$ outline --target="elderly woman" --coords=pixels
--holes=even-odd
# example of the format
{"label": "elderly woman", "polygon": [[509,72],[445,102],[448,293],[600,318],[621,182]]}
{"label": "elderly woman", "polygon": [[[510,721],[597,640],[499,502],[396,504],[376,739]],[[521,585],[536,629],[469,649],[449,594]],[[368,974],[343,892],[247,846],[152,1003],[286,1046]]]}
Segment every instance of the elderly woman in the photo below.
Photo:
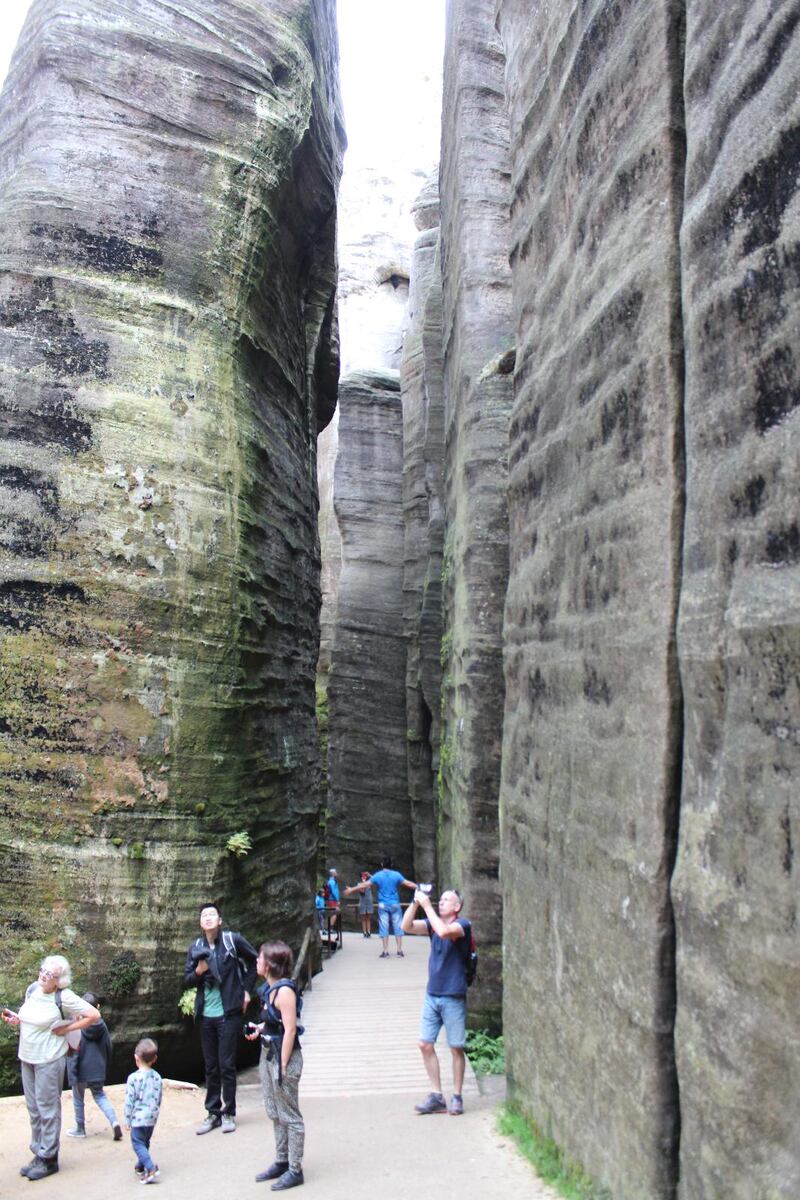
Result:
{"label": "elderly woman", "polygon": [[61,1118],[61,1094],[64,1084],[66,1058],[69,1048],[67,1036],[101,1019],[98,1010],[79,997],[70,989],[71,971],[68,961],[61,955],[45,957],[41,964],[37,981],[28,987],[18,1014],[4,1008],[1,1018],[10,1026],[20,1026],[19,1055],[24,1093],[32,1129],[31,1148],[34,1158],[19,1172],[33,1182],[57,1172]]}

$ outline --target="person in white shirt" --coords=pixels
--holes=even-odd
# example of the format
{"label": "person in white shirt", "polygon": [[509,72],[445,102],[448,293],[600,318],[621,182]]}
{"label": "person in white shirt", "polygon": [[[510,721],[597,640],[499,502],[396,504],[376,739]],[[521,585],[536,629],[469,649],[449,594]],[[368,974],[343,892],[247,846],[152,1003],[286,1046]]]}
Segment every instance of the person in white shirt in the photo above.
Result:
{"label": "person in white shirt", "polygon": [[20,1029],[19,1052],[23,1088],[31,1125],[31,1148],[34,1158],[19,1171],[32,1182],[57,1173],[61,1122],[61,1094],[64,1084],[66,1059],[69,1048],[68,1037],[101,1019],[99,1011],[78,996],[69,987],[72,979],[70,965],[64,956],[54,955],[42,960],[37,981],[27,988],[24,1001],[17,1013],[5,1008],[0,1015],[7,1024]]}

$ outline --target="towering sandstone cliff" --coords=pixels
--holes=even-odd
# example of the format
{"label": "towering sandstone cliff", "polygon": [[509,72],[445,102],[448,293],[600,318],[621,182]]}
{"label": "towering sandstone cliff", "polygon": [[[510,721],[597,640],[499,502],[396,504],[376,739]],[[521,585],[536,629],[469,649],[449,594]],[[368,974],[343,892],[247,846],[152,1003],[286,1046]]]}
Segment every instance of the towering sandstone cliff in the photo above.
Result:
{"label": "towering sandstone cliff", "polygon": [[[0,261],[0,623],[0,769],[3,799],[0,836],[7,928],[2,947],[3,995],[17,995],[42,951],[63,947],[79,976],[110,997],[124,993],[136,968],[113,956],[132,950],[140,970],[134,1025],[162,1031],[175,1024],[181,957],[203,898],[230,898],[228,915],[255,939],[269,927],[296,939],[307,913],[319,799],[313,685],[317,648],[318,574],[315,485],[315,439],[335,404],[335,201],[341,158],[333,4],[326,0],[230,1],[223,5],[114,0],[34,1],[0,104],[0,210],[4,235]],[[120,1048],[134,1032],[122,997],[109,1004]],[[239,862],[225,848],[230,834],[247,830],[254,848]]]}
{"label": "towering sandstone cliff", "polygon": [[505,52],[511,150],[511,255],[517,352],[509,446],[510,573],[504,634],[506,695],[501,800],[506,1045],[512,1091],[522,1106],[618,1200],[790,1199],[800,1187],[797,1123],[800,1118],[796,843],[798,744],[798,387],[798,7],[796,3],[587,2],[540,5],[498,0],[496,17]]}
{"label": "towering sandstone cliff", "polygon": [[462,888],[482,947],[482,969],[470,1003],[475,1020],[492,1025],[498,1021],[501,997],[501,904],[499,884],[498,802],[504,689],[501,638],[503,605],[508,576],[507,451],[513,363],[510,272],[508,264],[508,140],[503,77],[503,53],[493,26],[493,1],[449,6],[445,63],[442,158],[440,175],[445,415],[445,538],[443,554],[442,732],[440,753],[439,832],[440,875],[443,883]]}

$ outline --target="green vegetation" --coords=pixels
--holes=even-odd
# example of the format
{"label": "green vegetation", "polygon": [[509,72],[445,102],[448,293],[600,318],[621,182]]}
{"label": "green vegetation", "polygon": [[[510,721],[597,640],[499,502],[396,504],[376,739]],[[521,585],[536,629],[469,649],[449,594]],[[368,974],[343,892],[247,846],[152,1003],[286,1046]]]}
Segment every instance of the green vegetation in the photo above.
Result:
{"label": "green vegetation", "polygon": [[453,645],[453,630],[451,629],[442,636],[440,648],[440,662],[443,668],[446,667],[448,661],[452,653]]}
{"label": "green vegetation", "polygon": [[178,1008],[182,1015],[189,1017],[194,1016],[197,988],[190,988],[183,992],[178,1002]]}
{"label": "green vegetation", "polygon": [[487,1029],[481,1030],[468,1030],[466,1042],[466,1052],[474,1070],[477,1075],[495,1075],[504,1074],[505,1070],[504,1044],[502,1035],[496,1037],[491,1035]]}
{"label": "green vegetation", "polygon": [[575,1164],[565,1160],[563,1153],[553,1140],[542,1132],[533,1121],[529,1119],[518,1105],[511,1102],[501,1108],[498,1120],[499,1131],[504,1135],[512,1138],[523,1155],[531,1162],[542,1181],[552,1186],[567,1200],[612,1200],[608,1190],[597,1185]]}
{"label": "green vegetation", "polygon": [[226,849],[238,859],[244,857],[252,848],[252,843],[248,831],[240,831],[231,835],[226,842]]}
{"label": "green vegetation", "polygon": [[142,969],[132,951],[126,950],[116,954],[111,962],[105,986],[106,993],[115,999],[120,999],[134,992],[141,976]]}
{"label": "green vegetation", "polygon": [[140,842],[132,842],[129,848],[129,857],[134,860],[141,860],[145,858],[146,851],[144,843]]}

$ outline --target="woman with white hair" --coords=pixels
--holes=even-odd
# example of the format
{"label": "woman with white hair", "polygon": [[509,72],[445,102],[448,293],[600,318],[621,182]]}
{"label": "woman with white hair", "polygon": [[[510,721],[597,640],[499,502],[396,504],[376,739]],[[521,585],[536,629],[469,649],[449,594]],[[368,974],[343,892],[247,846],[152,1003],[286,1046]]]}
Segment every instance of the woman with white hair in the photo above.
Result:
{"label": "woman with white hair", "polygon": [[57,1172],[61,1121],[61,1093],[63,1089],[68,1045],[67,1035],[77,1032],[100,1019],[99,1011],[75,994],[69,987],[72,977],[69,963],[62,955],[51,955],[42,960],[37,981],[29,986],[18,1014],[5,1008],[1,1015],[6,1024],[20,1028],[19,1055],[24,1093],[31,1123],[31,1148],[34,1158],[19,1171],[31,1181],[39,1180]]}

